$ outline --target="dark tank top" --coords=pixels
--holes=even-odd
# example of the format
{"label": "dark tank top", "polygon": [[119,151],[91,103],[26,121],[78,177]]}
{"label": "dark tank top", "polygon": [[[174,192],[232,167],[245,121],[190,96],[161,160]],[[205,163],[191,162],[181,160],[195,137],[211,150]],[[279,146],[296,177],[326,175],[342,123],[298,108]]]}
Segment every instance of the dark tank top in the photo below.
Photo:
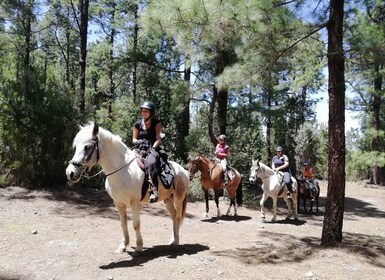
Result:
{"label": "dark tank top", "polygon": [[144,129],[144,122],[142,119],[135,122],[134,127],[138,129],[139,132],[138,139],[142,139],[141,140],[145,139],[150,141],[152,145],[155,143],[156,139],[156,125],[161,122],[157,119],[152,119],[151,122],[151,126],[147,129],[148,130]]}

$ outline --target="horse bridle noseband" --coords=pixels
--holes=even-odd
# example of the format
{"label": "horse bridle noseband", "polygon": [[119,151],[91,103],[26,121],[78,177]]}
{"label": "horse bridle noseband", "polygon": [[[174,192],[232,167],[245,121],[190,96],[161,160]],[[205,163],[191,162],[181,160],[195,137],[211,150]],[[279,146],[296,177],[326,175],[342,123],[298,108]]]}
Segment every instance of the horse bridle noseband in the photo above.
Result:
{"label": "horse bridle noseband", "polygon": [[[81,172],[84,172],[84,168],[91,159],[94,152],[95,150],[97,159],[95,166],[99,161],[100,157],[99,148],[99,141],[98,137],[94,137],[93,139],[92,137],[93,144],[92,148],[89,154],[86,156],[84,161],[83,162],[83,163],[76,161],[71,160],[69,163],[72,164],[77,167],[83,167],[83,171]],[[105,175],[107,177],[118,172],[131,163],[136,157],[134,157],[134,158],[124,165],[118,169],[110,173]],[[90,178],[92,178],[97,176],[103,172],[103,170],[101,170],[101,171],[91,176],[87,176]]]}
{"label": "horse bridle noseband", "polygon": [[83,162],[83,163],[76,161],[71,160],[69,163],[72,164],[77,167],[82,167],[86,166],[89,161],[90,161],[95,150],[96,150],[97,155],[96,153],[97,159],[96,164],[98,163],[100,158],[99,149],[99,140],[97,137],[93,137],[95,138],[92,138],[93,144],[92,148],[89,154],[87,155],[86,156]]}

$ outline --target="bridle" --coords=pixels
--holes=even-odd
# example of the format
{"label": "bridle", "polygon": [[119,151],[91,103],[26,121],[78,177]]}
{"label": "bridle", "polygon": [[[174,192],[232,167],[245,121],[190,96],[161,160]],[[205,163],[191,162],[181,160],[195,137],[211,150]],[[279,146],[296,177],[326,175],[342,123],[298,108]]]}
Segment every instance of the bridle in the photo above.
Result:
{"label": "bridle", "polygon": [[[96,136],[92,138],[93,143],[92,147],[89,152],[85,157],[83,162],[73,161],[74,160],[69,161],[69,164],[71,164],[77,167],[82,167],[82,173],[83,175],[85,169],[87,169],[87,165],[88,163],[91,159],[94,152],[95,150],[96,152],[96,161],[95,165],[98,163],[100,158],[99,141],[98,136],[97,138]],[[110,173],[104,175],[107,177],[114,174],[118,172],[127,166],[134,160],[137,158],[135,157],[129,161],[125,164],[116,170]],[[97,173],[93,175],[89,176],[86,177],[91,178],[98,176],[105,171],[102,170]]]}
{"label": "bridle", "polygon": [[[255,177],[259,177],[258,174],[260,172],[261,168],[260,164],[258,163],[260,162],[257,162],[258,168],[256,172]],[[266,176],[262,178],[260,177],[261,180],[263,180],[272,176],[273,175],[270,175]]]}
{"label": "bridle", "polygon": [[[189,160],[190,165],[191,163],[191,168],[189,168],[189,175],[190,179],[195,178],[193,177],[195,173],[199,170],[199,163],[198,158],[201,156],[199,156],[193,159]],[[217,165],[216,161],[215,164],[209,169],[207,171],[211,177],[211,172]],[[196,172],[193,174],[192,174],[191,169],[192,169]]]}
{"label": "bridle", "polygon": [[[196,171],[200,168],[198,168],[198,163],[199,165],[197,158],[193,158],[195,159],[191,159],[190,162],[191,168],[189,168],[189,174],[190,180],[195,177],[193,176],[198,172]],[[195,171],[193,175],[191,171],[192,170],[194,170]]]}
{"label": "bridle", "polygon": [[83,162],[74,161],[74,160],[69,161],[69,164],[71,164],[77,167],[84,167],[82,168],[87,167],[88,162],[90,161],[95,150],[96,150],[96,154],[97,158],[96,164],[98,163],[100,158],[99,149],[99,140],[97,137],[93,137],[95,138],[92,138],[93,143],[92,147],[90,151],[85,157],[83,161]]}

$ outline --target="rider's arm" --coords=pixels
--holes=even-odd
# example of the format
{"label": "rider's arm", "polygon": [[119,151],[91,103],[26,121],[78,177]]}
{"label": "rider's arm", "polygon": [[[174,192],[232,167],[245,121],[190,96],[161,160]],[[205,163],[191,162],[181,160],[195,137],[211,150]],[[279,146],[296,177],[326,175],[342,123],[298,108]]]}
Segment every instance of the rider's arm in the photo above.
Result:
{"label": "rider's arm", "polygon": [[133,128],[133,132],[132,143],[135,144],[138,140],[139,134],[139,130],[135,127]]}
{"label": "rider's arm", "polygon": [[159,147],[161,143],[161,134],[160,136],[161,130],[161,125],[162,124],[158,123],[155,128],[156,134],[156,139],[153,145],[154,150],[155,149]]}

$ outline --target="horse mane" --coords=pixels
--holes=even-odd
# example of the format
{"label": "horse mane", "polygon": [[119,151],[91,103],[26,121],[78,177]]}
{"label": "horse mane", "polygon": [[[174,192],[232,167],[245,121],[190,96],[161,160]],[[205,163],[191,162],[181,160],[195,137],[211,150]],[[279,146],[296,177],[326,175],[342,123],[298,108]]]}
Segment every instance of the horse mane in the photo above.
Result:
{"label": "horse mane", "polygon": [[259,165],[265,170],[269,172],[274,173],[273,169],[264,163],[260,161],[258,161]]}
{"label": "horse mane", "polygon": [[[122,140],[122,138],[118,135],[116,135],[106,129],[99,127],[99,131],[98,133],[99,139],[105,141],[109,141],[114,145],[118,145],[124,154],[127,150],[131,151]],[[78,144],[89,140],[92,135],[94,124],[93,122],[89,122],[88,124],[84,126],[80,126],[80,130],[76,136],[73,141],[73,147],[76,147],[77,145]]]}

